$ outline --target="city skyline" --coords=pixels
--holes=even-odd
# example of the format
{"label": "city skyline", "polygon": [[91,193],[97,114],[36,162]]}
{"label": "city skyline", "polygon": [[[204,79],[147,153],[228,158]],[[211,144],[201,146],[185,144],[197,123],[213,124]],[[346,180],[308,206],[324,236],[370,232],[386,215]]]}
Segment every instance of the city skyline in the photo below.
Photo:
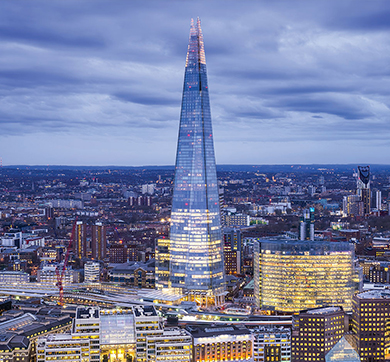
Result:
{"label": "city skyline", "polygon": [[0,155],[4,165],[107,165],[132,166],[173,164],[178,126],[183,61],[181,55],[186,47],[189,18],[199,15],[207,34],[209,73],[217,164],[321,164],[325,163],[388,164],[386,156],[390,131],[387,120],[389,115],[388,87],[389,29],[387,18],[390,5],[383,1],[373,3],[345,1],[337,4],[303,1],[293,6],[287,2],[266,3],[210,2],[185,3],[177,2],[116,2],[115,6],[103,1],[96,2],[92,8],[78,2],[18,2],[4,1],[1,5],[0,25],[2,30],[0,72],[2,87],[0,91]]}

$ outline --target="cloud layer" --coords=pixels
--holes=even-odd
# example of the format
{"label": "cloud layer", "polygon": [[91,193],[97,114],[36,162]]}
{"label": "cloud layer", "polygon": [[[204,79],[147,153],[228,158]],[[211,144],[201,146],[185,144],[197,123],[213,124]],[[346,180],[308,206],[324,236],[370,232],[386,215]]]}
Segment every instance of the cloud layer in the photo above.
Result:
{"label": "cloud layer", "polygon": [[204,33],[217,161],[221,164],[234,163],[246,164],[331,163],[389,163],[390,123],[390,2],[344,1],[331,4],[327,1],[278,1],[274,2],[210,1],[185,2],[181,1],[5,1],[0,2],[0,154],[5,164],[133,165],[174,164],[185,60],[190,18],[200,16]]}

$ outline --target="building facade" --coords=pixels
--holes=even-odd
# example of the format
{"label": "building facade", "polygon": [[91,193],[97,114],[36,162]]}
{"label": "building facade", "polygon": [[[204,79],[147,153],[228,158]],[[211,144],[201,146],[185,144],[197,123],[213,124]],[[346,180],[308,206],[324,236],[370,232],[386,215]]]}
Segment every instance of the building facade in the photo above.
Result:
{"label": "building facade", "polygon": [[356,273],[354,267],[354,246],[346,242],[302,241],[290,239],[276,239],[254,242],[254,292],[257,307],[264,309],[286,312],[294,312],[324,306],[338,305],[343,307],[345,311],[352,311],[352,296],[359,286],[356,282]]}
{"label": "building facade", "polygon": [[292,362],[309,361],[325,361],[325,356],[332,348],[343,336],[345,332],[345,314],[341,307],[325,307],[301,312],[296,318],[295,325],[292,334]]}
{"label": "building facade", "polygon": [[37,344],[37,362],[62,361],[69,361],[90,362],[90,339],[86,338],[72,338],[72,335],[62,334],[55,335],[51,335],[45,338],[39,338]]}
{"label": "building facade", "polygon": [[102,223],[98,222],[93,225],[92,226],[92,259],[99,260],[103,260],[106,258],[107,254],[106,230],[106,228]]}
{"label": "building facade", "polygon": [[192,336],[193,350],[193,362],[214,361],[230,361],[253,362],[253,334],[246,328],[242,326],[238,327],[233,325],[225,325],[223,326],[214,326],[204,327],[200,326],[194,327],[186,327]]}
{"label": "building facade", "polygon": [[379,362],[390,359],[390,323],[388,317],[390,313],[390,293],[385,291],[373,290],[357,294],[353,297],[352,328],[356,342],[356,347],[362,362],[378,361]]}
{"label": "building facade", "polygon": [[84,264],[84,282],[89,283],[98,283],[100,280],[100,265],[98,262],[88,261]]}
{"label": "building facade", "polygon": [[84,222],[80,221],[76,222],[75,234],[73,242],[73,247],[74,253],[76,258],[80,259],[87,256],[87,240],[86,238],[87,226]]}
{"label": "building facade", "polygon": [[72,338],[77,339],[85,340],[90,339],[90,362],[96,362],[100,361],[100,309],[97,307],[78,307],[76,310],[76,316],[73,321],[72,334]]}
{"label": "building facade", "polygon": [[254,337],[253,346],[253,362],[266,362],[270,361],[279,362],[291,362],[291,331],[287,328],[279,328],[266,326],[262,326],[252,331]]}
{"label": "building facade", "polygon": [[363,209],[364,215],[366,215],[370,214],[371,206],[371,202],[370,179],[370,167],[368,166],[358,166],[357,194],[360,196],[362,203],[363,201]]}
{"label": "building facade", "polygon": [[179,293],[187,293],[201,303],[221,303],[224,298],[224,280],[223,247],[221,232],[220,210],[212,129],[206,66],[203,38],[199,18],[196,24],[191,24],[189,43],[186,61],[184,84],[177,151],[170,229],[170,271],[169,286]]}

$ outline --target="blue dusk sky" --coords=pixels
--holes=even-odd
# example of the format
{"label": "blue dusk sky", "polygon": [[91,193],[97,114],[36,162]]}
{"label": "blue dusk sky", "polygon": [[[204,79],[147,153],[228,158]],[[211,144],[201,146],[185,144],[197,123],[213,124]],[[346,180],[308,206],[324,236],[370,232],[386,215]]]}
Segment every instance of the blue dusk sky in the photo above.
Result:
{"label": "blue dusk sky", "polygon": [[2,0],[0,6],[0,153],[4,165],[22,164],[29,165],[174,165],[175,158],[186,52],[191,18],[200,16],[204,36],[217,164],[276,164],[347,163],[390,164],[390,1],[228,1],[143,1]]}

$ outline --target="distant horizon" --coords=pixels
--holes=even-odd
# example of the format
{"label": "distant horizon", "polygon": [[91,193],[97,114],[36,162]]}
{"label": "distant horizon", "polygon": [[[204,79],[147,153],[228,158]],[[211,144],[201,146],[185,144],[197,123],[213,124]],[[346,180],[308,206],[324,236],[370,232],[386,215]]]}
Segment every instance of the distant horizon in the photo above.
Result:
{"label": "distant horizon", "polygon": [[[390,166],[390,164],[374,163],[307,163],[279,163],[269,164],[265,163],[261,164],[245,163],[217,163],[217,166],[226,167],[259,167],[266,166],[270,167],[274,166],[278,167],[299,167],[303,166],[307,167],[328,166],[381,166]],[[71,168],[94,168],[92,167],[101,168],[160,168],[173,168],[176,166],[174,164],[168,165],[170,164],[155,165],[157,164],[137,165],[80,165],[58,164],[47,164],[49,165],[41,164],[28,165],[26,164],[16,164],[14,165],[3,165],[0,167],[7,168],[20,167],[29,168],[33,168],[37,167],[42,168],[56,168],[60,167]]]}

